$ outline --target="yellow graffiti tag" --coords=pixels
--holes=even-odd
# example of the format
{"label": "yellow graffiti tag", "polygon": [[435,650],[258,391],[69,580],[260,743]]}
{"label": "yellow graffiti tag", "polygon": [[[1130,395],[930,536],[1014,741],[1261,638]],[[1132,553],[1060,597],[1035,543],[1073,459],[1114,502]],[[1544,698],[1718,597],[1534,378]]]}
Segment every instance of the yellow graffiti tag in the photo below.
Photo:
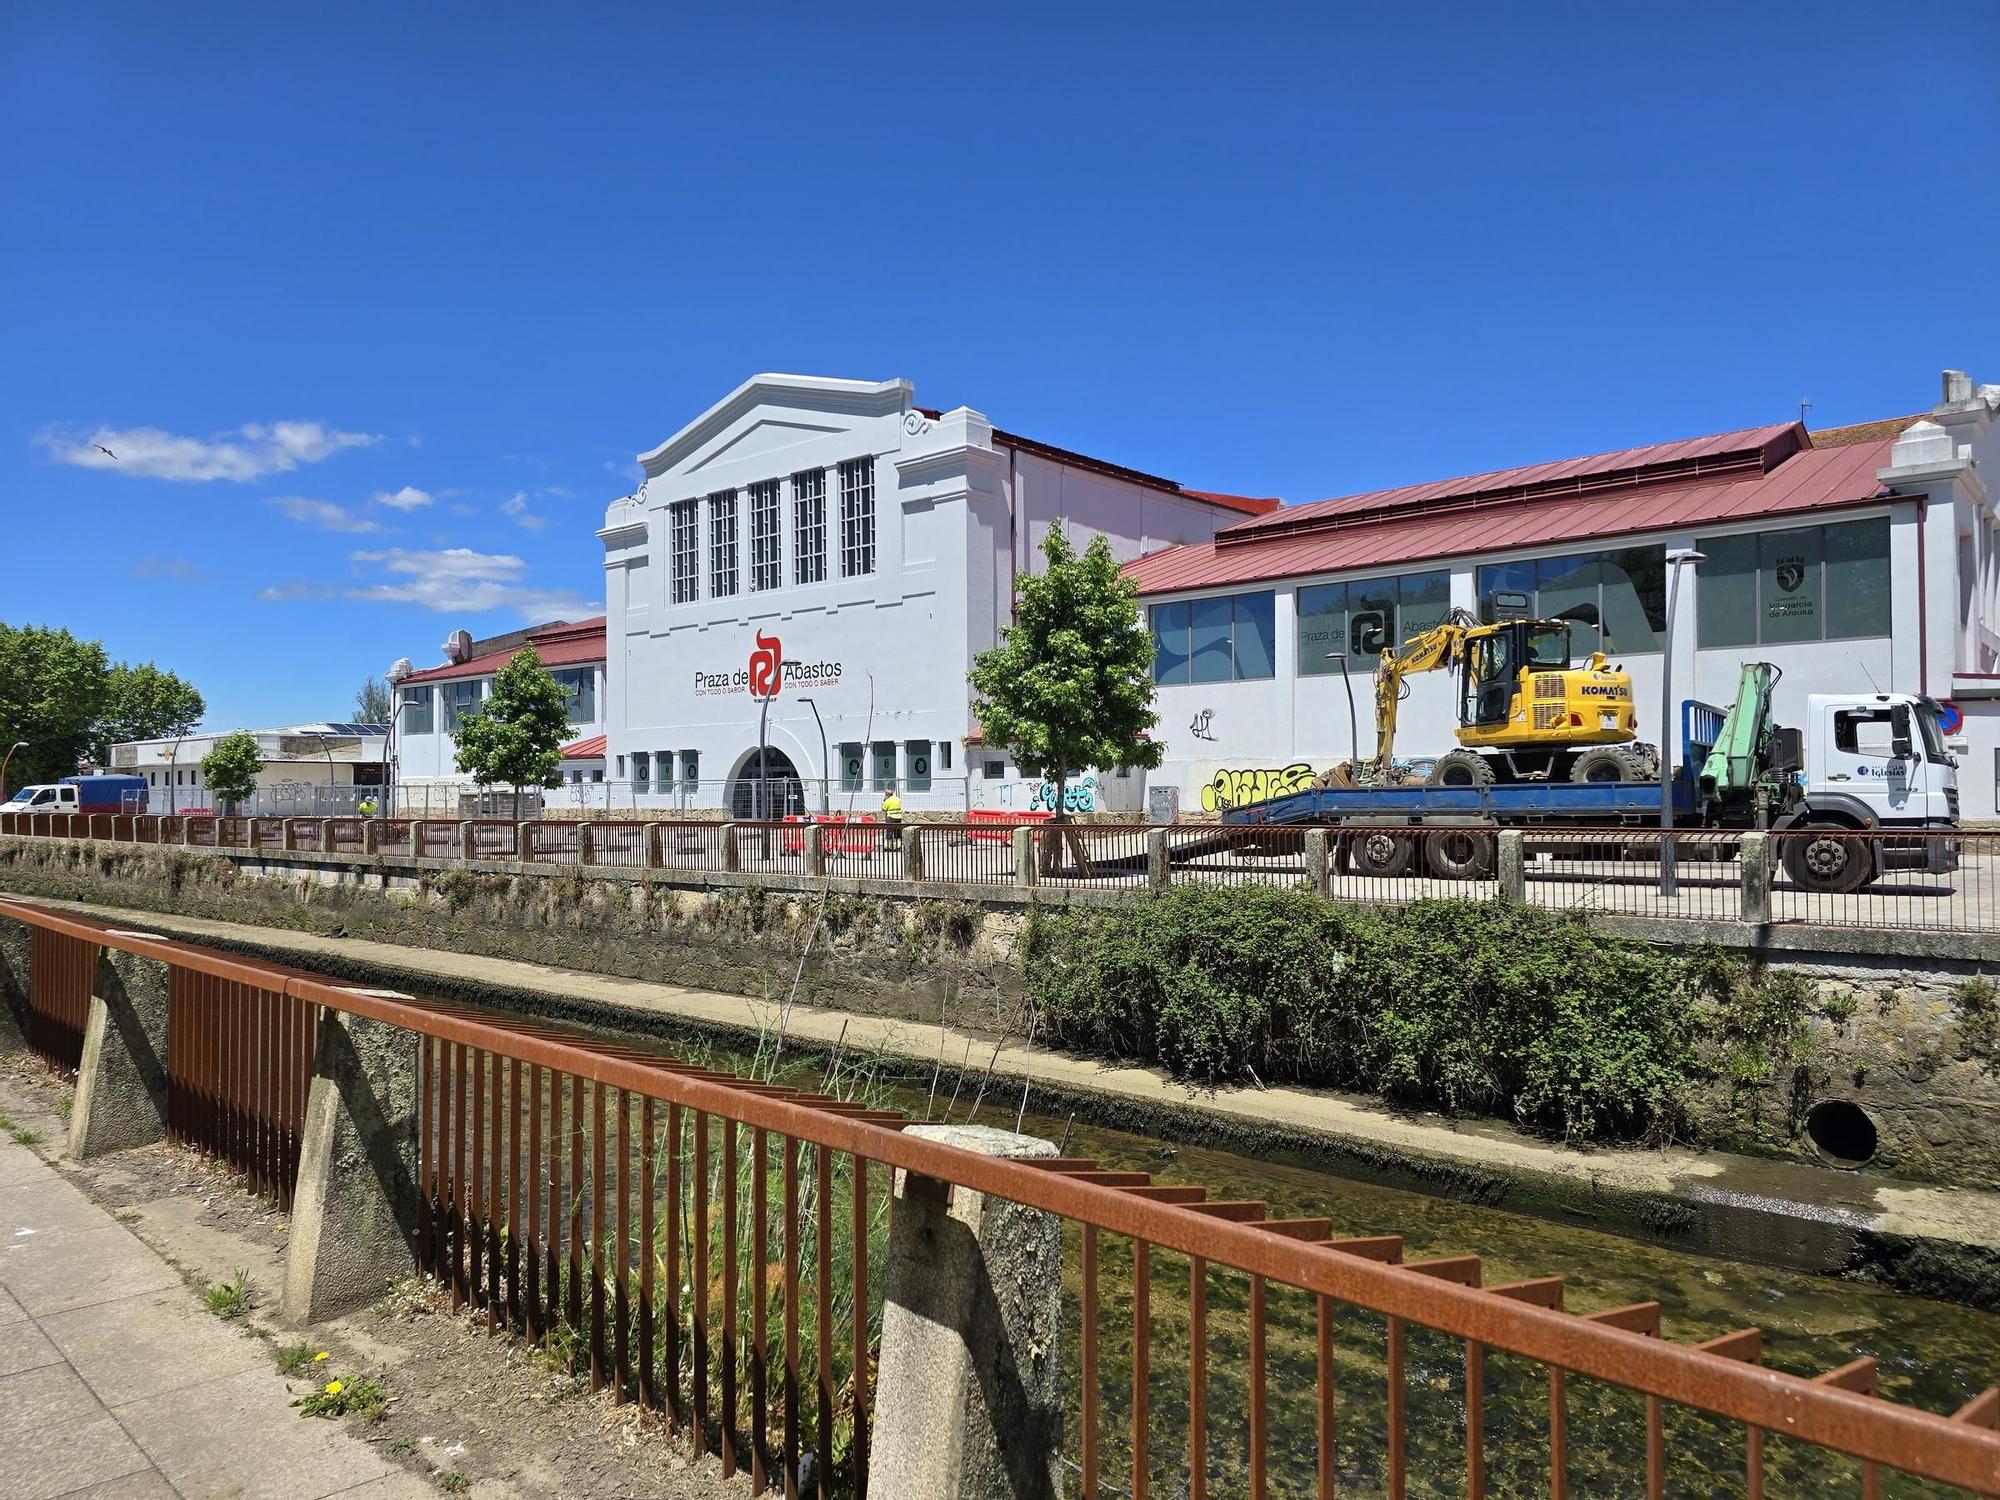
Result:
{"label": "yellow graffiti tag", "polygon": [[1258,768],[1221,768],[1199,789],[1203,811],[1216,812],[1309,789],[1315,778],[1309,763],[1297,762],[1280,769]]}

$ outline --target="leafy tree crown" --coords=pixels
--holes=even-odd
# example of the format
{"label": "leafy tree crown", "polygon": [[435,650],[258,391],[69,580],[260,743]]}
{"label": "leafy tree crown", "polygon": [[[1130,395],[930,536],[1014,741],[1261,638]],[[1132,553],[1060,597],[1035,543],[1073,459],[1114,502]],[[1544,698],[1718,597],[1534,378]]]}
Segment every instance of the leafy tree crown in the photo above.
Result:
{"label": "leafy tree crown", "polygon": [[214,796],[226,804],[240,803],[255,792],[257,776],[264,764],[261,751],[254,737],[245,731],[236,731],[222,737],[203,758],[200,765],[203,780]]}
{"label": "leafy tree crown", "polygon": [[1135,583],[1121,572],[1104,536],[1096,536],[1079,556],[1058,524],[1052,524],[1040,545],[1046,570],[1020,580],[1015,625],[1002,631],[1001,645],[977,655],[970,676],[975,712],[987,744],[1008,746],[1024,773],[1062,782],[1083,769],[1157,768],[1164,746],[1146,735],[1159,722],[1153,710],[1153,639],[1141,620]]}
{"label": "leafy tree crown", "polygon": [[202,694],[175,673],[160,669],[151,662],[134,665],[120,662],[109,669],[105,701],[95,732],[95,755],[99,765],[109,765],[112,745],[129,741],[165,738],[187,733],[199,723],[206,709]]}
{"label": "leafy tree crown", "polygon": [[557,786],[561,747],[571,733],[567,693],[543,665],[534,646],[524,646],[495,676],[492,693],[479,708],[460,717],[456,734],[456,766],[482,786],[500,782],[517,788]]}

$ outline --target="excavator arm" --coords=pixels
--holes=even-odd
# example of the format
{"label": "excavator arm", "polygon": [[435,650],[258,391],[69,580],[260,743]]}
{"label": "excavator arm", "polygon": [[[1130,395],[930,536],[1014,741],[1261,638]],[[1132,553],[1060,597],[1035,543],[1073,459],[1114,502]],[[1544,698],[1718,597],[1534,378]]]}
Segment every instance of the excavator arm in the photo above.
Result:
{"label": "excavator arm", "polygon": [[1459,664],[1469,631],[1476,623],[1472,614],[1462,609],[1453,609],[1445,621],[1408,639],[1401,647],[1382,651],[1375,674],[1376,723],[1377,743],[1371,774],[1377,779],[1386,776],[1391,765],[1398,714],[1406,677]]}

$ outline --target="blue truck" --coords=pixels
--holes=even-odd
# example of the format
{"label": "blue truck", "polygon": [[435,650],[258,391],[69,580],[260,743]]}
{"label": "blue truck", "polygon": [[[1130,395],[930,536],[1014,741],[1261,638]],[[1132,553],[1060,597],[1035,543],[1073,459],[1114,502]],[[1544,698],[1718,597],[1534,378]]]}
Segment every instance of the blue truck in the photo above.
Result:
{"label": "blue truck", "polygon": [[142,775],[102,774],[66,776],[54,783],[28,785],[18,789],[0,808],[0,813],[49,812],[76,813],[143,813],[147,811],[147,781]]}

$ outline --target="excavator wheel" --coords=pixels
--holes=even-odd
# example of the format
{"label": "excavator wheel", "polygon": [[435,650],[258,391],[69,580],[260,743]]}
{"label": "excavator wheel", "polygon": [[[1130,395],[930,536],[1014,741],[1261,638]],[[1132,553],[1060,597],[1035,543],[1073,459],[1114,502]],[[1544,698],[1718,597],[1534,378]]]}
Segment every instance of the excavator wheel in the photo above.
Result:
{"label": "excavator wheel", "polygon": [[1572,782],[1603,783],[1643,782],[1656,780],[1658,775],[1658,758],[1650,747],[1636,744],[1624,744],[1592,747],[1580,753],[1569,767],[1568,779]]}
{"label": "excavator wheel", "polygon": [[1463,749],[1454,749],[1439,759],[1430,776],[1429,784],[1440,786],[1481,786],[1493,784],[1495,777],[1494,769],[1489,761],[1475,752]]}

